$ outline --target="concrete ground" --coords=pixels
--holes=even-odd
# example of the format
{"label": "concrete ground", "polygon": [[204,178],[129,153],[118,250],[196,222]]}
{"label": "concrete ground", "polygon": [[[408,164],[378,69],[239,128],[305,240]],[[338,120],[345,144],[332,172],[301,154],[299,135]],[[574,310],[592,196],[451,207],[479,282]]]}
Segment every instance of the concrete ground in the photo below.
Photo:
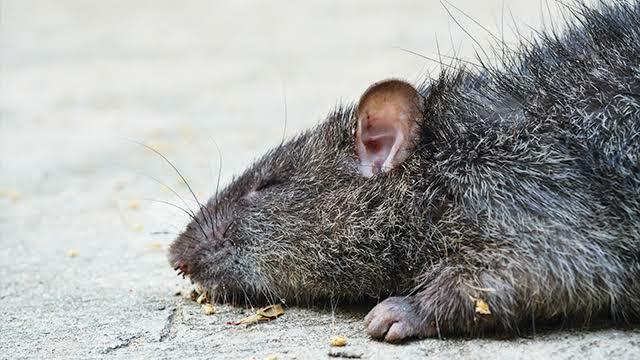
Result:
{"label": "concrete ground", "polygon": [[[300,1],[168,1],[5,0],[0,2],[0,160],[0,358],[198,358],[261,359],[274,354],[280,359],[327,358],[329,337],[338,333],[350,339],[343,355],[360,355],[364,358],[511,359],[595,359],[640,358],[640,329],[565,330],[540,333],[529,339],[421,340],[398,346],[375,342],[365,337],[361,321],[364,313],[343,308],[331,309],[287,308],[284,316],[272,322],[247,328],[224,324],[240,318],[250,310],[219,306],[217,315],[205,316],[198,305],[176,292],[186,293],[190,284],[174,275],[165,258],[166,247],[187,221],[180,212],[158,201],[180,202],[160,181],[188,198],[188,191],[165,162],[133,141],[142,141],[159,150],[176,163],[201,198],[213,193],[219,161],[214,139],[221,149],[223,184],[269,146],[278,143],[287,117],[287,135],[318,122],[338,100],[354,100],[369,83],[392,75],[414,81],[437,73],[440,65],[398,49],[403,47],[429,56],[473,54],[473,42],[459,30],[439,1],[328,1],[311,5]],[[460,0],[453,3],[498,34],[503,27],[506,40],[512,40],[516,22],[526,34],[528,24],[540,29],[544,1],[506,0],[478,1]],[[450,6],[452,13],[483,44],[490,36]]]}

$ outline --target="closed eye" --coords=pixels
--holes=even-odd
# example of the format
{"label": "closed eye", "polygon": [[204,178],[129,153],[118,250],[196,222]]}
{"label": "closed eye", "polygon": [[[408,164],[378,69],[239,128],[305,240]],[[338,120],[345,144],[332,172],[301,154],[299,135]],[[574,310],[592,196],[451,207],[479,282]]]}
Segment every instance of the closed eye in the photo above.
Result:
{"label": "closed eye", "polygon": [[273,186],[278,185],[284,182],[285,181],[281,178],[277,177],[273,177],[266,179],[259,183],[257,187],[256,186],[255,191],[261,191]]}

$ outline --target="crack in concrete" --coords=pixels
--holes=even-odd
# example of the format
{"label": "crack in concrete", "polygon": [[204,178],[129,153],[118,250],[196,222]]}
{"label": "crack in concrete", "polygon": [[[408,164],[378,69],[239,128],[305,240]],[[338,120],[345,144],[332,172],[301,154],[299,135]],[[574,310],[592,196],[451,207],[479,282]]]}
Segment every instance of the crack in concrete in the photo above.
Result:
{"label": "crack in concrete", "polygon": [[[163,328],[160,332],[160,335],[158,341],[162,342],[175,336],[175,331],[174,326],[176,314],[178,310],[178,306],[172,306],[170,309]],[[124,336],[120,336],[116,339],[121,342],[115,345],[110,346],[102,350],[101,353],[108,354],[117,350],[125,348],[130,346],[134,344],[138,339],[142,338],[143,334],[134,334],[136,335]]]}
{"label": "crack in concrete", "polygon": [[178,308],[177,306],[173,306],[170,310],[166,320],[165,319],[165,324],[163,328],[160,333],[159,342],[163,342],[168,339],[175,337],[174,328],[175,319]]}
{"label": "crack in concrete", "polygon": [[137,335],[132,335],[125,338],[119,337],[118,336],[118,340],[121,340],[122,342],[113,346],[108,347],[103,350],[102,352],[103,354],[107,354],[119,349],[125,348],[133,344],[135,340],[136,340],[142,337],[142,334],[135,334]]}
{"label": "crack in concrete", "polygon": [[4,300],[4,299],[15,295],[18,293],[12,293],[8,294],[0,295],[0,300]]}

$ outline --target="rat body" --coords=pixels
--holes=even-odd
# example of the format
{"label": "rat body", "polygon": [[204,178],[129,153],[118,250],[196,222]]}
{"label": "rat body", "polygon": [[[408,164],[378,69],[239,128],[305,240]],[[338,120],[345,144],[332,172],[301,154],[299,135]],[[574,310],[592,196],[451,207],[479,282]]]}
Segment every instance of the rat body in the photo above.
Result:
{"label": "rat body", "polygon": [[504,59],[501,68],[444,70],[439,78],[416,87],[397,79],[372,84],[356,106],[343,106],[331,113],[325,121],[268,152],[203,206],[169,250],[169,263],[208,290],[219,300],[260,302],[284,299],[287,303],[313,303],[331,299],[347,302],[383,299],[364,319],[369,335],[392,342],[412,337],[443,335],[473,335],[496,330],[516,335],[522,323],[533,320],[586,319],[602,313],[620,321],[640,317],[640,41],[640,4],[636,2],[583,9],[563,35],[547,34]]}

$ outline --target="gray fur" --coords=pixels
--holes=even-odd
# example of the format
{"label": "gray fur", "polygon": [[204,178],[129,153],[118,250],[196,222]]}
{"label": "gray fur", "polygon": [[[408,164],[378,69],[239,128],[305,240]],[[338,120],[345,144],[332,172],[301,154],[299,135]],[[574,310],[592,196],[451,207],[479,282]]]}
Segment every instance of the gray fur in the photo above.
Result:
{"label": "gray fur", "polygon": [[[440,77],[419,87],[426,109],[414,153],[397,169],[368,178],[359,176],[352,133],[355,126],[354,106],[338,107],[323,123],[268,152],[218,195],[214,196],[170,248],[169,262],[224,300],[271,301],[283,299],[288,303],[317,303],[331,298],[344,304],[407,294],[404,310],[420,321],[399,338],[435,335],[426,328],[436,323],[439,334],[477,334],[486,330],[500,330],[515,334],[525,320],[586,319],[604,313],[620,321],[640,317],[640,49],[640,3],[634,2],[588,8],[581,6],[563,34],[541,34],[536,41],[509,53],[498,66],[486,65],[480,70],[459,69],[443,71]],[[476,315],[472,298],[485,299],[491,310],[491,316]]]}

